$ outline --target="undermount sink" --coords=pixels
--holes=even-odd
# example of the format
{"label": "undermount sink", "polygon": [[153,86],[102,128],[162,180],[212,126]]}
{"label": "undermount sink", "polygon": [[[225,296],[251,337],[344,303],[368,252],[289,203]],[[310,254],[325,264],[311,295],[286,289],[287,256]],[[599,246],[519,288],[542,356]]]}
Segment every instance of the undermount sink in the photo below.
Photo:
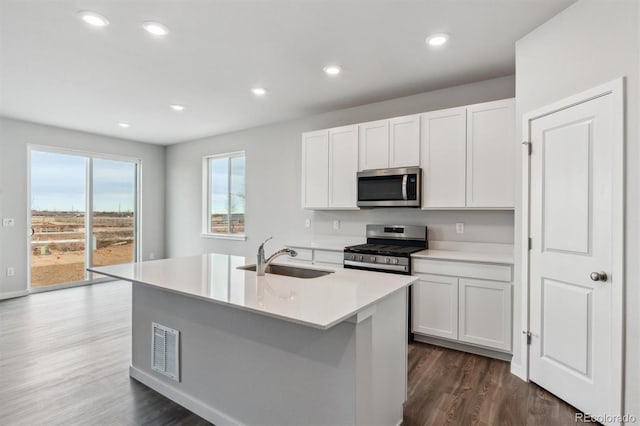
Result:
{"label": "undermount sink", "polygon": [[[334,272],[331,271],[307,268],[303,268],[277,264],[269,264],[266,269],[265,272],[269,274],[273,274],[286,276],[305,279],[315,278],[327,275]],[[238,269],[252,271],[256,271],[256,267],[255,263],[250,265],[240,266],[236,268]]]}

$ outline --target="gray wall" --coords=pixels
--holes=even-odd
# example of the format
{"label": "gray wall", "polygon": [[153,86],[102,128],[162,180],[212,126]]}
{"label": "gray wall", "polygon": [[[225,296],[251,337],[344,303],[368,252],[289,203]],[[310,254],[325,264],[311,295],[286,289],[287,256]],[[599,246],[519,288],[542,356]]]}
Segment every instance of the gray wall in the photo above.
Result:
{"label": "gray wall", "polygon": [[[513,212],[423,211],[419,209],[381,209],[344,212],[308,211],[301,209],[300,175],[301,171],[301,133],[307,131],[499,99],[514,97],[514,76],[499,78],[332,112],[296,120],[169,146],[167,150],[167,251],[171,257],[214,251],[242,255],[253,255],[260,241],[271,234],[276,240],[270,244],[270,251],[292,239],[298,240],[309,238],[314,235],[364,236],[365,224],[370,223],[424,224],[430,227],[430,239],[513,243]],[[247,242],[207,239],[201,237],[202,156],[246,150],[247,174],[247,201],[246,223]],[[465,222],[465,233],[461,235],[455,233],[455,222]],[[343,222],[340,230],[334,231],[332,225],[334,218]],[[308,230],[303,226],[306,218],[311,219],[312,226]]]}
{"label": "gray wall", "polygon": [[[626,367],[626,412],[640,417],[640,290],[638,286],[640,279],[640,225],[640,195],[638,189],[640,161],[639,133],[640,63],[640,3],[635,0],[602,1],[582,0],[567,9],[519,41],[516,46],[516,106],[519,129],[517,134],[521,134],[522,114],[622,76],[626,76],[626,272]],[[521,301],[520,289],[517,285],[514,297],[515,308],[514,336],[519,340],[521,329],[519,307]],[[521,244],[520,225],[521,212],[517,208],[515,217],[517,253]],[[514,345],[514,362],[521,362],[517,339]],[[521,261],[517,258],[516,278],[521,274]],[[518,162],[518,177],[522,166]],[[522,199],[519,192],[517,199]],[[518,181],[517,188],[522,187]]]}
{"label": "gray wall", "polygon": [[[0,216],[15,218],[15,227],[0,228],[0,297],[27,290],[27,238],[29,226],[27,222],[28,205],[27,194],[27,145],[42,145],[88,152],[126,156],[142,160],[141,193],[142,200],[141,213],[141,244],[143,259],[148,259],[151,252],[158,258],[164,256],[164,232],[165,222],[164,207],[165,203],[164,192],[165,147],[129,141],[4,118],[0,118]],[[16,267],[16,276],[6,277],[6,268],[10,266]]]}

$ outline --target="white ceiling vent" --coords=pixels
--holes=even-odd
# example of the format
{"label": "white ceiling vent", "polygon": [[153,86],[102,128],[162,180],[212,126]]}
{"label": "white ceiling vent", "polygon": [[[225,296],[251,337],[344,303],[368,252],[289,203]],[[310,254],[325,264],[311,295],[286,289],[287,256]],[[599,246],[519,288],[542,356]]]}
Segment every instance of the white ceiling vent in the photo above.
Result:
{"label": "white ceiling vent", "polygon": [[152,344],[151,365],[153,370],[165,375],[174,380],[179,382],[179,373],[180,369],[179,360],[179,331],[161,325],[156,323],[152,323]]}

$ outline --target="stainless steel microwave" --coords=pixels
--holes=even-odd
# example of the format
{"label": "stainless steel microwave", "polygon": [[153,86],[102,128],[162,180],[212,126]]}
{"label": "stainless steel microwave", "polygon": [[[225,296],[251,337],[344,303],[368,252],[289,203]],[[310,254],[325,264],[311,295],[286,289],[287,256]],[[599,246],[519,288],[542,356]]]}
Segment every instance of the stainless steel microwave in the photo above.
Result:
{"label": "stainless steel microwave", "polygon": [[412,167],[410,168],[404,168],[382,169],[362,171],[357,173],[358,200],[357,205],[360,207],[421,207],[421,186],[422,172],[419,167]]}

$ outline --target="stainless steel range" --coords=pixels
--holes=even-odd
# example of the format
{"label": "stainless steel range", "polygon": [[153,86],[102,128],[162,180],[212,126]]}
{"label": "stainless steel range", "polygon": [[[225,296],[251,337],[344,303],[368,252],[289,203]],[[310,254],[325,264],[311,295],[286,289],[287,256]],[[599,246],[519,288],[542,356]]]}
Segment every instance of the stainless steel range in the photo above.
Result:
{"label": "stainless steel range", "polygon": [[405,226],[397,225],[366,225],[367,243],[344,248],[344,267],[349,268],[411,275],[411,254],[427,248],[427,227],[410,225]]}

